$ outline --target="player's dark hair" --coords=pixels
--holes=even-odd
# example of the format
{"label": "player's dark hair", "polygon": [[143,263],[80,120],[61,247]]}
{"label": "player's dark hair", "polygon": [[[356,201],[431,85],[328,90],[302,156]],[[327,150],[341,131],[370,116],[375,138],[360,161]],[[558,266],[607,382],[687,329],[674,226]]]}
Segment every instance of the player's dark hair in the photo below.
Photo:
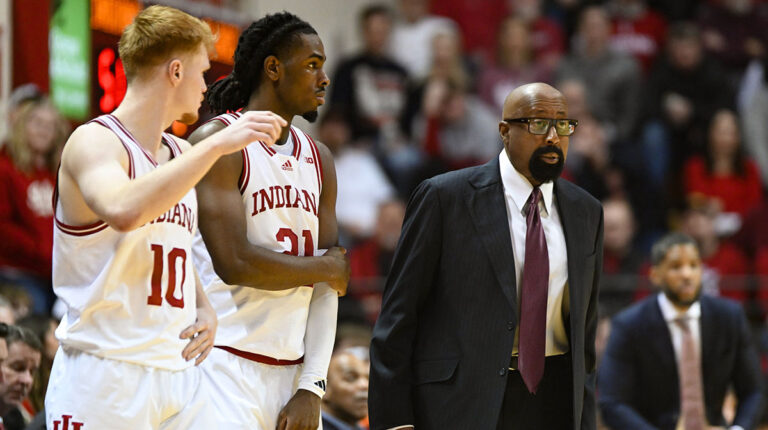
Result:
{"label": "player's dark hair", "polygon": [[692,245],[698,249],[698,246],[694,239],[685,234],[677,232],[671,232],[660,239],[652,246],[651,253],[651,262],[653,266],[657,266],[666,258],[669,251],[673,246],[682,245]]}
{"label": "player's dark hair", "polygon": [[312,26],[295,15],[286,12],[267,15],[254,22],[240,35],[234,57],[234,64],[233,71],[226,77],[212,84],[206,93],[205,97],[213,112],[218,114],[239,109],[246,106],[251,95],[258,87],[262,79],[264,61],[269,56],[273,55],[277,56],[297,40],[298,36],[304,34],[318,34]]}

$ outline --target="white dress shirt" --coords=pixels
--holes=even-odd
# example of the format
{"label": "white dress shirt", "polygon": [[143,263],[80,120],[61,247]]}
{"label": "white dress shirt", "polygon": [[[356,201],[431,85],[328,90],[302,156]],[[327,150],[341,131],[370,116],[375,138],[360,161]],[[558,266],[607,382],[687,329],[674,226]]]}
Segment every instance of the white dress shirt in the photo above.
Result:
{"label": "white dress shirt", "polygon": [[[539,186],[543,197],[539,203],[542,224],[546,240],[549,260],[549,277],[547,303],[545,356],[565,354],[570,349],[564,322],[568,315],[568,309],[563,307],[568,280],[567,255],[565,238],[557,207],[557,202],[553,192],[554,184],[550,181]],[[501,177],[503,185],[514,258],[518,302],[519,304],[522,287],[522,270],[524,266],[527,225],[524,209],[533,189],[532,184],[513,167],[504,149],[499,156]],[[519,331],[517,329],[513,349],[513,356],[518,354]]]}
{"label": "white dress shirt", "polygon": [[[659,293],[657,297],[660,309],[663,317],[669,329],[678,369],[680,368],[680,361],[682,345],[682,337],[683,335],[682,328],[674,321],[679,318],[684,318],[688,320],[688,325],[690,330],[697,354],[701,357],[701,340],[700,329],[701,307],[698,301],[692,304],[687,310],[683,311],[678,310],[666,296],[664,293]],[[745,430],[740,426],[731,426],[728,430]]]}

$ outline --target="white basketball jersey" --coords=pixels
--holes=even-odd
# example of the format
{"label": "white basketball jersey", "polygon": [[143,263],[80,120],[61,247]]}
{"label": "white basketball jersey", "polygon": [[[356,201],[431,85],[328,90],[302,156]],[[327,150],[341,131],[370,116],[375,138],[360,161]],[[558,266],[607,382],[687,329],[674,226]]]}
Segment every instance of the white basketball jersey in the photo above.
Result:
{"label": "white basketball jersey", "polygon": [[[62,345],[103,357],[172,370],[184,369],[193,364],[184,360],[180,354],[189,341],[178,339],[181,331],[196,321],[196,298],[194,268],[192,262],[192,246],[197,227],[197,202],[194,188],[173,207],[153,221],[129,232],[120,233],[102,221],[86,226],[68,226],[55,216],[53,256],[53,283],[55,292],[68,308],[55,335]],[[154,170],[158,165],[114,116],[105,115],[92,120],[116,133],[128,153],[130,179],[138,178]],[[175,158],[181,154],[180,146],[170,135],[164,134],[163,141]],[[54,200],[55,212],[60,212],[61,206],[55,193]]]}
{"label": "white basketball jersey", "polygon": [[[277,150],[260,142],[252,143],[242,150],[243,168],[239,183],[246,218],[248,241],[256,246],[293,255],[310,256],[316,254],[319,228],[318,215],[319,202],[322,185],[322,166],[316,145],[312,139],[298,128],[292,126],[286,144]],[[194,252],[195,262],[207,295],[218,315],[217,345],[281,360],[298,360],[304,355],[304,337],[312,289],[310,285],[280,291],[267,291],[245,286],[227,285],[214,273],[210,257],[198,232]],[[239,117],[239,113],[221,115],[215,118],[227,125]]]}

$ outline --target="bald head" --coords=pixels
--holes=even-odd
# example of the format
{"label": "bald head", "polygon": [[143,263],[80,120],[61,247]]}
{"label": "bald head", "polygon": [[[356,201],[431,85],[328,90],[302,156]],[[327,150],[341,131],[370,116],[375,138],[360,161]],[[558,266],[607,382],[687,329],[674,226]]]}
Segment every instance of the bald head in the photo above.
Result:
{"label": "bald head", "polygon": [[[532,107],[539,105],[543,102],[559,102],[567,109],[567,103],[562,93],[555,88],[545,83],[532,83],[517,87],[507,96],[505,100],[502,114],[502,118],[514,118],[522,116],[524,111],[528,111]],[[568,115],[566,110],[562,115]]]}
{"label": "bald head", "polygon": [[[570,134],[561,136],[557,134],[553,120],[568,119],[568,110],[566,100],[562,93],[550,85],[542,83],[533,83],[518,87],[511,92],[505,100],[499,131],[507,154],[514,168],[534,186],[556,179],[562,172],[567,154]],[[550,122],[545,134],[534,134],[529,131],[534,118],[539,125],[543,119]]]}

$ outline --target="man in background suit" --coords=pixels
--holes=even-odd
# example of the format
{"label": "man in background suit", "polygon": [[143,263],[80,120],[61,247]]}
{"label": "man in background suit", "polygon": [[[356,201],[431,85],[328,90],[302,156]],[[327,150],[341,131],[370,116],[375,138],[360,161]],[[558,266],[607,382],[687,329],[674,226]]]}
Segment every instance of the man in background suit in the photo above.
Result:
{"label": "man in background suit", "polygon": [[602,262],[602,212],[599,202],[568,181],[559,179],[576,122],[568,118],[567,105],[561,93],[549,85],[537,83],[518,87],[506,98],[499,130],[506,150],[487,164],[434,177],[421,184],[410,198],[401,237],[383,297],[382,312],[375,327],[371,350],[371,371],[369,395],[370,424],[373,430],[401,428],[490,430],[497,429],[595,429],[594,395],[595,339],[597,320],[597,288]]}
{"label": "man in background suit", "polygon": [[[695,242],[688,236],[673,232],[655,244],[652,250],[651,281],[663,291],[649,297],[617,315],[612,324],[612,331],[599,371],[600,407],[604,421],[610,428],[619,430],[650,429],[678,429],[693,430],[714,428],[751,429],[757,424],[762,410],[761,377],[757,354],[752,343],[744,312],[738,304],[725,299],[701,295],[702,262]],[[739,401],[734,422],[728,428],[722,413],[723,403],[729,386],[732,386]]]}

